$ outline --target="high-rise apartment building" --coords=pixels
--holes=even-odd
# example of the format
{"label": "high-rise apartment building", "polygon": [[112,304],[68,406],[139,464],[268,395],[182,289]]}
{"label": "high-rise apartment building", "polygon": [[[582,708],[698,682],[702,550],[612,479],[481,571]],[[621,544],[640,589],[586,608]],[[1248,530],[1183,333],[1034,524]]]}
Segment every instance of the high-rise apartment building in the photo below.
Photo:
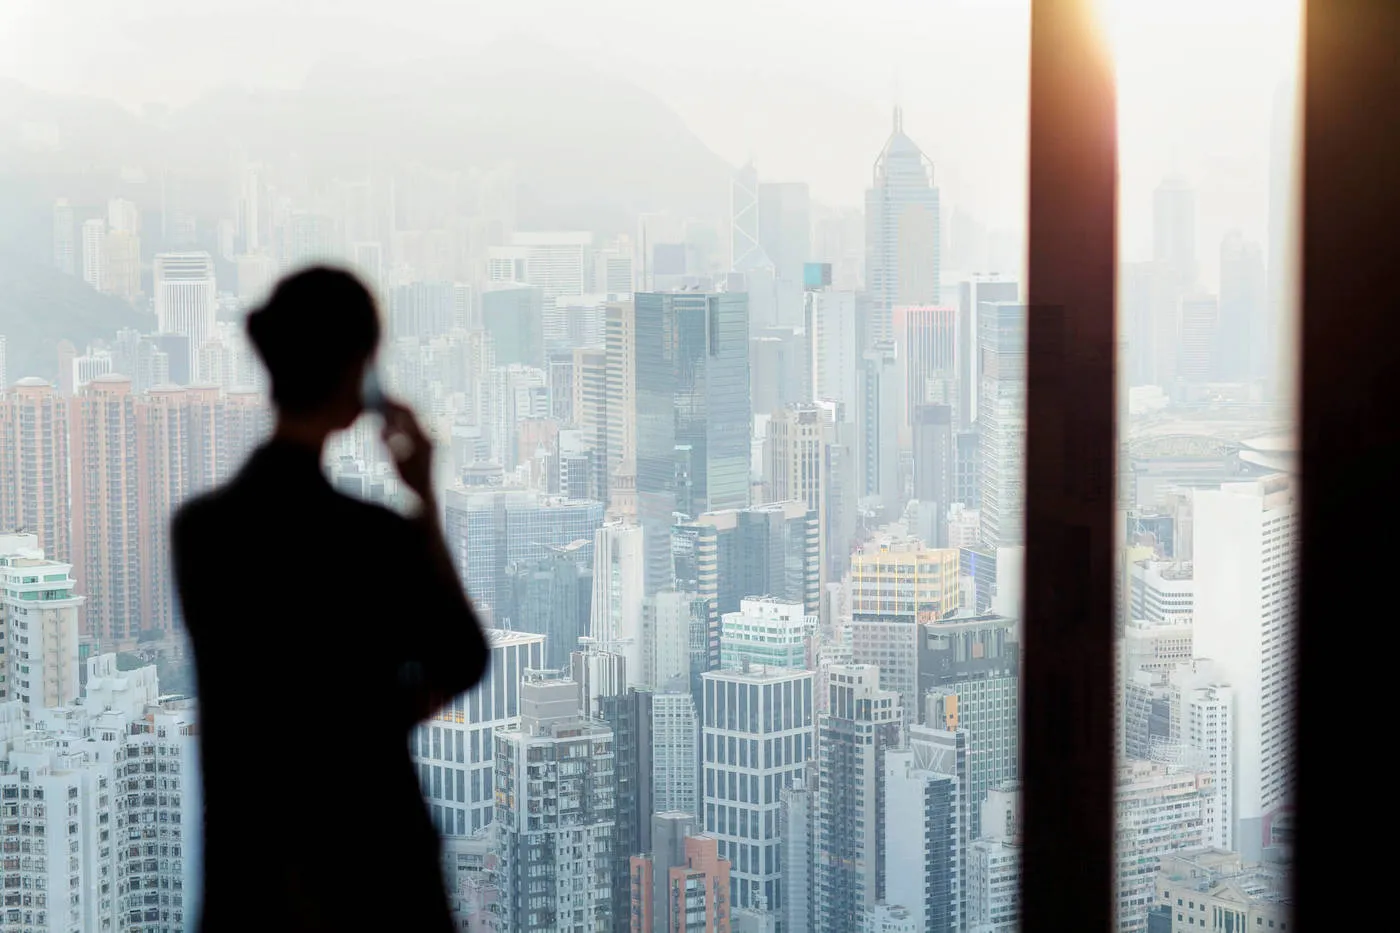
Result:
{"label": "high-rise apartment building", "polygon": [[883,769],[886,861],[884,898],[888,903],[905,905],[916,917],[917,928],[925,933],[959,933],[967,929],[967,895],[965,871],[967,847],[967,733],[913,725],[905,748],[887,750]]}
{"label": "high-rise apartment building", "polygon": [[854,613],[846,629],[849,639],[850,663],[874,666],[880,670],[880,687],[898,693],[902,718],[906,722],[917,722],[919,718],[919,668],[920,650],[923,634],[913,613],[896,613],[878,614]]}
{"label": "high-rise apartment building", "polygon": [[739,612],[723,614],[720,641],[721,667],[728,669],[743,669],[747,667],[772,667],[792,669],[810,669],[811,643],[816,634],[817,618],[807,613],[802,603],[781,601],[772,597],[751,597],[742,599]]}
{"label": "high-rise apartment building", "polygon": [[494,847],[501,894],[495,928],[512,932],[610,930],[614,926],[612,876],[615,870],[616,791],[614,735],[606,725],[580,714],[576,683],[534,675],[520,685],[520,724],[495,732],[496,807]]}
{"label": "high-rise apartment building", "polygon": [[698,833],[696,819],[692,813],[662,810],[652,817],[653,850],[648,854],[635,855],[630,858],[631,899],[629,933],[730,933],[730,861],[719,856],[717,839]]}
{"label": "high-rise apartment building", "polygon": [[1022,860],[1020,786],[1017,782],[1008,782],[990,790],[981,807],[982,835],[969,843],[967,862],[967,892],[968,898],[967,929],[972,933],[1013,933],[1019,928],[1021,865]]}
{"label": "high-rise apartment building", "polygon": [[69,411],[70,401],[59,395],[51,384],[36,377],[26,377],[0,395],[0,529],[28,532],[36,536],[38,545],[51,559],[63,561],[70,557],[71,518],[69,504]]}
{"label": "high-rise apartment building", "polygon": [[983,544],[991,548],[1019,545],[1024,537],[1024,482],[1026,414],[1026,306],[1009,302],[985,302],[978,308],[978,428],[981,464],[980,505]]}
{"label": "high-rise apartment building", "polygon": [[104,282],[105,248],[105,240],[107,233],[107,224],[105,218],[92,218],[83,222],[81,229],[81,240],[82,278],[92,289],[101,290]]}
{"label": "high-rise apartment building", "polygon": [[591,714],[594,719],[603,721],[612,732],[615,742],[614,778],[615,824],[613,834],[613,864],[609,871],[613,917],[618,918],[627,916],[630,902],[629,855],[652,850],[651,818],[656,809],[653,790],[655,742],[652,730],[655,720],[654,694],[649,690],[630,687],[600,692],[594,699]]}
{"label": "high-rise apartment building", "polygon": [[780,791],[778,819],[784,902],[780,915],[783,933],[809,933],[816,928],[817,890],[817,820],[819,812],[819,797],[816,787],[816,769],[809,767],[806,775]]}
{"label": "high-rise apartment building", "polygon": [[587,542],[578,557],[583,564],[593,563],[593,538],[603,519],[603,506],[600,502],[564,499],[522,489],[478,489],[460,486],[447,490],[445,500],[445,534],[458,574],[475,603],[496,613],[503,609],[511,591],[508,569],[513,562],[543,559],[552,547],[563,547],[581,539]]}
{"label": "high-rise apartment building", "polygon": [[72,562],[78,590],[86,596],[84,634],[107,644],[133,643],[144,627],[143,598],[146,527],[140,495],[142,484],[137,404],[129,377],[105,374],[90,382],[72,403],[70,440],[72,496]]}
{"label": "high-rise apartment building", "polygon": [[196,355],[200,346],[214,334],[217,303],[214,264],[211,256],[204,252],[161,253],[155,257],[153,265],[154,301],[158,331],[162,334],[182,335],[188,342],[185,372],[194,374]]}
{"label": "high-rise apartment building", "polygon": [[818,719],[819,794],[816,916],[818,933],[860,930],[867,912],[885,899],[886,856],[884,779],[886,751],[898,745],[901,723],[898,693],[879,688],[879,669],[869,665],[834,665],[829,668],[827,710]]}
{"label": "high-rise apartment building", "polygon": [[1124,933],[1138,933],[1147,929],[1148,913],[1155,900],[1157,870],[1161,859],[1174,851],[1202,847],[1211,836],[1218,815],[1215,811],[1216,797],[1209,774],[1153,762],[1130,761],[1120,765],[1115,794],[1116,855],[1115,876],[1118,929]]}
{"label": "high-rise apartment building", "polygon": [[736,907],[762,906],[781,913],[784,903],[779,815],[780,793],[803,775],[804,764],[815,756],[813,677],[810,671],[751,669],[710,671],[703,675],[703,786],[705,831],[719,840],[719,855],[731,861],[731,904]]}
{"label": "high-rise apartment building", "polygon": [[921,622],[942,619],[959,608],[959,552],[951,548],[930,548],[914,537],[871,541],[850,558],[851,612],[858,614],[909,614]]}
{"label": "high-rise apartment building", "polygon": [[0,701],[19,700],[30,713],[73,702],[79,695],[78,612],[83,600],[75,592],[69,564],[46,559],[35,534],[5,533],[0,534],[0,650]]}
{"label": "high-rise apartment building", "polygon": [[671,530],[677,513],[693,518],[707,512],[747,507],[749,496],[751,411],[749,380],[748,296],[744,293],[667,292],[635,295],[635,355],[637,438],[637,505],[646,540],[648,596],[672,583]]}
{"label": "high-rise apartment building", "polygon": [[866,339],[894,339],[891,314],[895,306],[936,303],[940,296],[941,238],[941,209],[931,161],[904,132],[902,109],[895,107],[892,133],[875,163],[872,187],[866,191],[866,282],[873,301],[872,316],[874,325]]}
{"label": "high-rise apartment building", "polygon": [[1225,484],[1219,489],[1195,492],[1193,548],[1195,585],[1193,651],[1197,657],[1210,658],[1235,694],[1235,823],[1232,848],[1255,861],[1272,842],[1274,821],[1289,809],[1294,769],[1293,754],[1294,676],[1297,650],[1296,619],[1298,514],[1297,491],[1289,476],[1277,475],[1250,482]]}
{"label": "high-rise apartment building", "polygon": [[486,634],[491,659],[483,678],[472,690],[449,700],[437,713],[416,728],[410,738],[410,747],[433,823],[444,836],[465,836],[475,833],[492,822],[494,803],[494,733],[499,729],[517,726],[520,714],[520,686],[526,672],[544,669],[545,639],[542,635],[488,628]]}
{"label": "high-rise apartment building", "polygon": [[829,524],[827,514],[830,491],[830,458],[828,448],[835,430],[827,410],[813,404],[803,403],[787,406],[773,413],[767,427],[766,476],[769,486],[769,500],[775,502],[798,500],[804,502],[811,513],[815,513],[819,535],[819,586],[827,582],[826,574]]}

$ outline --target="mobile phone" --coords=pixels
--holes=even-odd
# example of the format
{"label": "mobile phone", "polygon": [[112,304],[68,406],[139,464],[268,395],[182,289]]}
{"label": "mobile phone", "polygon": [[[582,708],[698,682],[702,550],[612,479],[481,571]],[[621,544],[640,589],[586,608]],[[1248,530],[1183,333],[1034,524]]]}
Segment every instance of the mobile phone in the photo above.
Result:
{"label": "mobile phone", "polygon": [[362,403],[366,410],[383,415],[387,409],[387,397],[383,390],[377,366],[372,364],[366,367],[362,385]]}

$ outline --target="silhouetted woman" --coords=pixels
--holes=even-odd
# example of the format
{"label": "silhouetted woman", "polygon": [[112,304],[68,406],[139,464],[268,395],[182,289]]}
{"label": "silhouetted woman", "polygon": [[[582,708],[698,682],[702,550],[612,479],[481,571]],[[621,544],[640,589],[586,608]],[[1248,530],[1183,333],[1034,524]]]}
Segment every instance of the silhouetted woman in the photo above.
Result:
{"label": "silhouetted woman", "polygon": [[378,311],[365,287],[349,273],[318,267],[290,276],[247,321],[248,335],[266,364],[278,416],[275,432],[229,484],[184,506],[173,522],[176,579],[197,665],[205,808],[202,931],[451,930],[451,920],[440,868],[440,843],[422,797],[408,746],[410,729],[482,677],[488,648],[446,552],[430,482],[431,444],[409,410],[393,402],[383,403],[384,431],[403,481],[420,499],[412,518],[341,495],[327,481],[320,466],[327,437],[354,424],[364,409],[361,386],[380,339]]}

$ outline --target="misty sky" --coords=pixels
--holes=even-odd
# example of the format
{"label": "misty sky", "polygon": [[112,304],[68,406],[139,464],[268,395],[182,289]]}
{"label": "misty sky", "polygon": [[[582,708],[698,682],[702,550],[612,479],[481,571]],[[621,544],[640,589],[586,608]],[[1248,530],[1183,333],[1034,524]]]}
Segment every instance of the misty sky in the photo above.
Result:
{"label": "misty sky", "polygon": [[[763,178],[808,181],[816,198],[830,204],[858,204],[887,129],[896,94],[906,109],[906,129],[935,161],[945,204],[966,206],[992,227],[1020,226],[1024,205],[1028,0],[794,0],[679,2],[666,0],[506,0],[200,0],[6,0],[0,7],[0,73],[47,90],[108,96],[134,108],[147,101],[183,104],[214,85],[298,85],[311,65],[329,56],[348,55],[373,61],[462,53],[498,38],[521,32],[635,81],[672,106],[707,145],[736,165],[752,155]],[[1149,254],[1151,189],[1166,171],[1180,171],[1199,187],[1199,249],[1203,274],[1212,281],[1220,236],[1233,225],[1261,243],[1265,238],[1270,105],[1274,87],[1290,72],[1299,0],[1103,0],[1117,12],[1111,28],[1119,54],[1125,258]]]}

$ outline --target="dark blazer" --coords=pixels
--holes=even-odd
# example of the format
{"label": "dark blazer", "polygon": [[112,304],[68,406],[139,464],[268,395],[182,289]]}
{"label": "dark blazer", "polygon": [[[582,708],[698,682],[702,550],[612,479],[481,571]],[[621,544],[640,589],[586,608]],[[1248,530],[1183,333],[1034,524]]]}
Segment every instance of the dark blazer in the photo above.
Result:
{"label": "dark blazer", "polygon": [[448,931],[452,923],[441,873],[439,840],[423,800],[408,746],[410,730],[452,696],[476,684],[490,657],[482,632],[432,526],[350,498],[331,488],[313,450],[275,440],[258,449],[231,483],[185,505],[173,520],[175,575],[197,666],[204,799],[204,885],[201,928],[204,932],[372,929]]}

